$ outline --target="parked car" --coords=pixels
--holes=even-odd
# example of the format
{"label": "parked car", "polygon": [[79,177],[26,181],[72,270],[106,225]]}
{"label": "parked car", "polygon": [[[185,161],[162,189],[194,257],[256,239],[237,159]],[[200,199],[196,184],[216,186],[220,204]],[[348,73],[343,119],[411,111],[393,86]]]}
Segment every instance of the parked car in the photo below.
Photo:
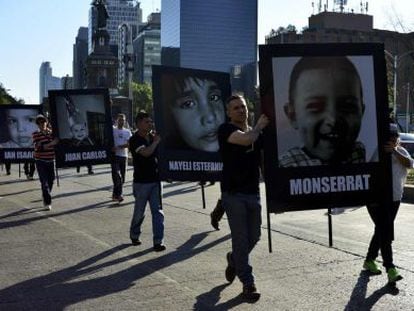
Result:
{"label": "parked car", "polygon": [[414,159],[414,134],[412,133],[400,133],[400,140],[401,144],[410,154]]}

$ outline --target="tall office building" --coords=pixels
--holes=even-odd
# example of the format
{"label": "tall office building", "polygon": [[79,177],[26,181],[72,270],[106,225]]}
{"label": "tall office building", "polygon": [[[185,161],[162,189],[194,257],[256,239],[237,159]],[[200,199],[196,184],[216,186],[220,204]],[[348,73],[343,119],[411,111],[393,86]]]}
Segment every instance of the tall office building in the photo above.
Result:
{"label": "tall office building", "polygon": [[43,62],[40,67],[39,72],[39,103],[43,103],[44,99],[48,97],[48,90],[61,89],[62,89],[61,80],[62,79],[58,77],[54,77],[52,74],[52,67],[50,66],[50,62]]}
{"label": "tall office building", "polygon": [[236,78],[235,85],[249,96],[254,96],[254,86],[256,82],[257,44],[257,0],[244,0],[242,6],[239,0],[162,0],[161,31],[162,64],[199,69],[210,70],[232,73],[236,72],[237,76],[232,75],[232,78]]}
{"label": "tall office building", "polygon": [[[142,23],[142,10],[138,1],[126,0],[106,0],[106,6],[109,16],[107,23],[107,29],[110,38],[109,45],[118,45],[118,30],[120,25],[124,24],[134,24],[138,26]],[[97,17],[95,12],[92,7],[89,12],[89,25],[88,29],[89,33],[88,38],[88,50],[89,54],[93,51],[93,45],[92,36],[96,28],[96,21]]]}
{"label": "tall office building", "polygon": [[85,65],[86,67],[86,62],[88,55],[88,27],[80,27],[77,35],[75,43],[73,46],[73,86],[77,89],[86,87],[86,75],[85,77],[86,70]]}
{"label": "tall office building", "polygon": [[157,13],[152,13],[148,16],[147,23],[140,27],[139,32],[133,43],[135,59],[134,74],[134,79],[141,84],[145,82],[151,84],[152,76],[152,65],[161,65],[161,41],[160,37],[161,33],[161,15],[158,11]]}

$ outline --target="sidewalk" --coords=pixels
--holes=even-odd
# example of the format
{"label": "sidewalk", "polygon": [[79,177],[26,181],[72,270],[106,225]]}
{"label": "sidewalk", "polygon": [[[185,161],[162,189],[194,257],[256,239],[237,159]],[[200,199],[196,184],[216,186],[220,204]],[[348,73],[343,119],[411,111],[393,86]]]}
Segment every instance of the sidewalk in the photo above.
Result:
{"label": "sidewalk", "polygon": [[227,220],[221,221],[221,231],[212,231],[209,215],[219,195],[218,184],[206,187],[207,209],[203,209],[200,187],[195,183],[183,183],[163,184],[167,251],[158,253],[152,251],[151,218],[149,208],[143,225],[142,246],[130,246],[128,230],[133,206],[131,190],[132,170],[128,171],[124,202],[121,206],[111,202],[111,180],[109,166],[95,166],[95,175],[87,175],[86,168],[77,175],[75,169],[59,170],[60,186],[53,190],[53,208],[52,212],[42,211],[39,180],[29,181],[18,179],[17,166],[12,166],[12,176],[6,176],[4,171],[0,171],[0,274],[0,310],[241,310],[414,310],[414,247],[412,241],[414,217],[413,205],[403,203],[396,225],[395,261],[404,277],[395,291],[386,286],[386,274],[369,277],[360,270],[373,227],[364,208],[356,209],[334,217],[334,248],[328,248],[327,218],[322,210],[271,215],[273,248],[273,253],[268,253],[266,214],[264,205],[263,214],[262,239],[251,255],[258,288],[262,294],[261,300],[253,304],[247,303],[240,297],[241,285],[237,279],[229,286],[224,279],[225,255],[231,245]]}

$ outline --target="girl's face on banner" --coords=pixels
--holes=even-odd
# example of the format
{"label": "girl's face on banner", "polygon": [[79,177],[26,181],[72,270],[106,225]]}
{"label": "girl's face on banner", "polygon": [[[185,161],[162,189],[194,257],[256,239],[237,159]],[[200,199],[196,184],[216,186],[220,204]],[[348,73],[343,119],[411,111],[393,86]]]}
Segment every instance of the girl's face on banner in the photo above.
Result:
{"label": "girl's face on banner", "polygon": [[33,144],[32,139],[32,133],[37,130],[37,126],[35,121],[37,113],[37,110],[15,109],[8,109],[7,123],[11,140],[21,147],[32,147]]}
{"label": "girl's face on banner", "polygon": [[214,152],[219,150],[217,134],[218,128],[225,120],[225,113],[223,104],[222,93],[220,89],[214,81],[205,79],[201,79],[194,77],[189,77],[184,80],[183,86],[176,83],[176,90],[177,94],[171,108],[172,114],[181,136],[185,143],[194,149],[198,149],[203,151]]}

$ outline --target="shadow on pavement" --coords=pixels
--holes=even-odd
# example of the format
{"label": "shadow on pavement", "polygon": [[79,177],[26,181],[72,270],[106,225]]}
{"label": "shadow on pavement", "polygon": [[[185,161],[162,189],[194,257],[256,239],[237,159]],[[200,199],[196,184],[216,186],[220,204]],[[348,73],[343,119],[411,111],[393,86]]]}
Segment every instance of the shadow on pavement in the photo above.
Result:
{"label": "shadow on pavement", "polygon": [[255,303],[244,300],[241,295],[239,295],[225,302],[217,304],[220,299],[220,295],[223,290],[230,284],[226,283],[213,288],[212,290],[206,293],[197,296],[197,301],[193,308],[194,311],[215,310],[229,310],[243,303]]}
{"label": "shadow on pavement", "polygon": [[374,292],[368,297],[366,297],[367,290],[367,286],[370,279],[371,274],[364,270],[361,271],[358,279],[353,290],[349,301],[347,305],[345,306],[344,311],[363,310],[371,310],[381,297],[387,294],[394,295],[398,295],[399,291],[398,288],[391,286],[387,284],[382,287]]}
{"label": "shadow on pavement", "polygon": [[[165,268],[188,259],[217,245],[229,239],[230,234],[202,246],[196,247],[209,233],[204,232],[191,236],[189,240],[175,250],[155,258],[144,261],[116,273],[93,277],[93,273],[101,273],[105,267],[112,267],[107,271],[113,271],[113,266],[144,255],[152,251],[152,248],[102,263],[97,263],[112,255],[131,246],[127,244],[122,244],[83,261],[71,267],[19,283],[0,290],[0,296],[1,306],[7,309],[54,310],[64,310],[68,307],[80,302],[121,292],[130,288],[139,280]],[[82,276],[84,280],[76,280]],[[155,290],[154,295],[158,295]]]}
{"label": "shadow on pavement", "polygon": [[[180,194],[183,194],[192,192],[196,191],[201,188],[200,187],[196,185],[192,185],[187,187],[175,190],[168,192],[163,192],[163,198],[165,198]],[[201,197],[201,194],[200,195]]]}
{"label": "shadow on pavement", "polygon": [[[57,217],[70,214],[84,211],[96,208],[106,207],[109,203],[113,203],[111,199],[107,201],[104,201],[89,205],[67,211],[61,212],[55,212],[59,208],[55,208],[50,212],[46,212],[46,214],[40,215],[35,217],[18,220],[14,221],[0,222],[0,230],[2,229],[20,226],[29,224],[33,222],[46,219],[50,217],[56,218]],[[44,211],[44,208],[39,208],[37,212],[40,211]]]}

